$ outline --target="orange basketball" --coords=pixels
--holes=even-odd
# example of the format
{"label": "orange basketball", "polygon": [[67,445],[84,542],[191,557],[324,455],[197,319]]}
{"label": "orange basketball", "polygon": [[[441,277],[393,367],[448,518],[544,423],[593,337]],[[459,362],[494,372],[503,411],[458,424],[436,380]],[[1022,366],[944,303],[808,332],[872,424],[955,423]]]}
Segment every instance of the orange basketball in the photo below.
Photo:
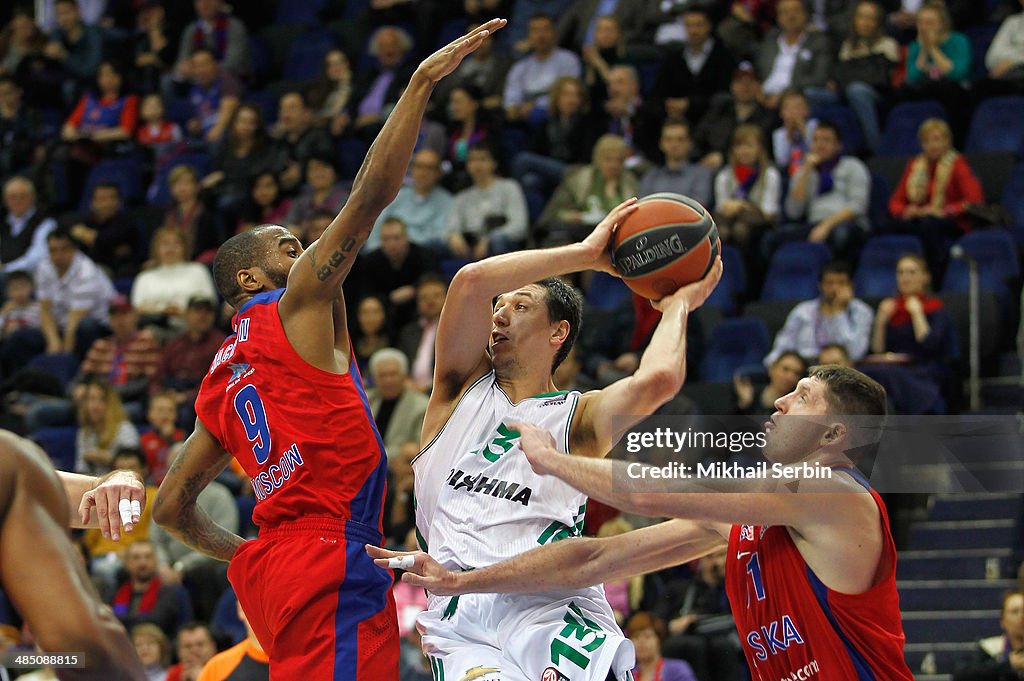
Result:
{"label": "orange basketball", "polygon": [[613,238],[611,248],[613,265],[628,286],[640,296],[656,300],[673,293],[684,285],[702,279],[709,270],[719,252],[720,244],[717,228],[709,212],[697,200],[677,194],[665,192],[647,196],[637,202],[637,208],[618,228]]}

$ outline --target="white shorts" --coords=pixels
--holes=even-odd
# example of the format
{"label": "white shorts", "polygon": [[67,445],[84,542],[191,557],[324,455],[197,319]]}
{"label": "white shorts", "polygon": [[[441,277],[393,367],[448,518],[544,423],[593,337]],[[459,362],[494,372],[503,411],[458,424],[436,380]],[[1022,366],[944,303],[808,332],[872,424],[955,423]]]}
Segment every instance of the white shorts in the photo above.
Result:
{"label": "white shorts", "polygon": [[422,635],[423,652],[429,657],[435,681],[607,681],[610,675],[621,681],[630,680],[635,661],[633,646],[617,626],[601,587],[590,587],[574,591],[539,594],[469,594],[456,598],[430,596],[427,609],[418,618],[417,623]]}

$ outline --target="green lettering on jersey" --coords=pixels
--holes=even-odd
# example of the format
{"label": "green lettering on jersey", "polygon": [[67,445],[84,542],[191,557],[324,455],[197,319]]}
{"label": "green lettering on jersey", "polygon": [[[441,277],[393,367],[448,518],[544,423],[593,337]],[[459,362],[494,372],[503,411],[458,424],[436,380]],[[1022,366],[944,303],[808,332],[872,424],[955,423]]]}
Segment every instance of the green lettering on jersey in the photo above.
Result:
{"label": "green lettering on jersey", "polygon": [[503,423],[497,427],[497,436],[481,449],[472,453],[481,455],[489,462],[494,463],[498,461],[502,456],[513,448],[515,440],[520,437],[520,433],[508,427]]}

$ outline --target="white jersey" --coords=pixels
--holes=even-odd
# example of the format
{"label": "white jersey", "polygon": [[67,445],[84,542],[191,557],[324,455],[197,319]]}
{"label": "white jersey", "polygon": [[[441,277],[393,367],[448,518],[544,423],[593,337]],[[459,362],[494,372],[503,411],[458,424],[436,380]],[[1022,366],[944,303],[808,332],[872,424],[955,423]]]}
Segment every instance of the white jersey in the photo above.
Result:
{"label": "white jersey", "polygon": [[514,405],[497,383],[493,370],[467,389],[439,433],[412,463],[415,474],[416,525],[425,551],[448,569],[473,569],[495,564],[542,545],[582,533],[586,496],[553,476],[541,476],[534,473],[519,444],[518,434],[506,425],[514,421],[532,422],[549,431],[562,451],[569,452],[569,431],[580,397],[579,391],[550,393],[527,398]]}
{"label": "white jersey", "polygon": [[[493,370],[469,386],[442,429],[414,461],[417,529],[422,548],[448,569],[461,570],[484,567],[509,559],[538,546],[582,533],[586,496],[557,478],[535,475],[519,445],[519,434],[507,426],[513,420],[534,423],[549,431],[560,449],[569,453],[569,432],[581,393],[560,392],[537,395],[513,404],[497,383]],[[417,617],[424,652],[429,657],[434,678],[449,681],[472,679],[479,681],[606,681],[610,672],[615,679],[628,679],[635,660],[632,644],[621,634],[606,598],[601,585],[541,594],[472,594],[449,598],[430,596],[427,610]]]}

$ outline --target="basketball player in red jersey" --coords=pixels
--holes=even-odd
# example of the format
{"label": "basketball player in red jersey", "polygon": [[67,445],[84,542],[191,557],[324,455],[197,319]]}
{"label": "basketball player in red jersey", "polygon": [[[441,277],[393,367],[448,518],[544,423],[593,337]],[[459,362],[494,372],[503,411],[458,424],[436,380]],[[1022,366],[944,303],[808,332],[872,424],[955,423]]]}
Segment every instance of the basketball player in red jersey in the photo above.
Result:
{"label": "basketball player in red jersey", "polygon": [[[237,310],[230,335],[214,359],[196,400],[197,425],[165,478],[154,503],[154,519],[189,546],[230,563],[228,576],[259,640],[269,655],[273,681],[397,680],[399,644],[390,573],[375,566],[365,555],[363,544],[380,542],[386,471],[385,449],[374,425],[351,350],[341,286],[378,215],[396,196],[413,150],[432,88],[506,21],[496,18],[438,51],[420,64],[362,164],[346,204],[318,241],[305,250],[286,228],[265,224],[227,240],[214,260],[214,277],[221,295]],[[250,477],[257,500],[253,520],[260,528],[259,539],[248,542],[218,526],[195,504],[199,493],[224,468],[233,454]]]}
{"label": "basketball player in red jersey", "polygon": [[[833,365],[813,368],[793,392],[776,401],[776,411],[766,426],[765,457],[784,466],[804,463],[832,468],[831,479],[801,479],[798,494],[781,492],[705,493],[715,489],[739,490],[764,488],[760,481],[744,480],[718,486],[712,481],[688,484],[693,492],[643,493],[629,490],[627,463],[560,455],[547,432],[528,424],[512,425],[522,432],[522,448],[536,471],[557,476],[585,493],[627,512],[681,518],[606,539],[571,539],[540,548],[500,564],[471,572],[450,573],[421,552],[413,553],[412,573],[403,578],[438,595],[477,592],[544,591],[612,581],[686,562],[728,545],[726,589],[754,681],[788,681],[913,680],[903,657],[904,641],[895,580],[896,553],[883,503],[846,455],[854,435],[847,416],[885,418],[885,389],[858,371]],[[404,554],[368,549],[381,563]]]}

